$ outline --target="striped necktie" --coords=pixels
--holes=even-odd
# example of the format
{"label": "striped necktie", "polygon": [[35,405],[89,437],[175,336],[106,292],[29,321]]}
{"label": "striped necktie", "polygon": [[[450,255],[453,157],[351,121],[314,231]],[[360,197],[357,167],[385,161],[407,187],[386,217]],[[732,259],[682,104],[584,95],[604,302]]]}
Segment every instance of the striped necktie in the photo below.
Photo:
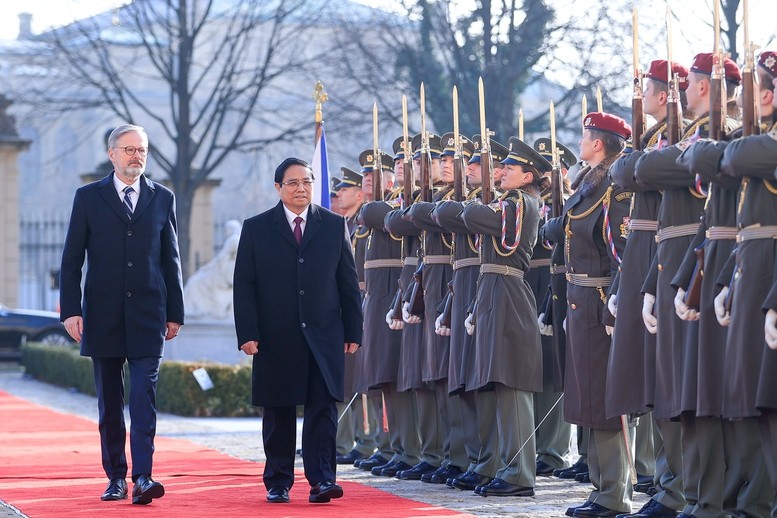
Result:
{"label": "striped necktie", "polygon": [[128,217],[128,219],[132,220],[132,215],[134,210],[132,201],[129,195],[135,191],[131,186],[128,186],[123,189],[124,195],[123,200],[123,204]]}

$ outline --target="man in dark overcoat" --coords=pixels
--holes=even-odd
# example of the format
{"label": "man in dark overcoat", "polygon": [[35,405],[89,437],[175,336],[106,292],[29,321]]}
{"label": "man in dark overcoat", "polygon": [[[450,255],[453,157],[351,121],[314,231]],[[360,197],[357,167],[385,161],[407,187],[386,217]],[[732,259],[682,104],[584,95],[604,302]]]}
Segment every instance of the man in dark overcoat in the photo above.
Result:
{"label": "man in dark overcoat", "polygon": [[343,401],[344,352],[355,353],[362,338],[361,303],[353,256],[344,218],[312,203],[313,191],[313,172],[306,162],[296,158],[287,158],[275,170],[275,187],[281,199],[276,206],[245,221],[237,253],[234,278],[234,307],[237,338],[240,349],[253,357],[252,404],[263,407],[263,442],[267,459],[263,479],[268,492],[267,500],[272,503],[289,502],[288,492],[294,481],[294,461],[296,437],[296,405],[305,405],[302,440],[305,475],[311,486],[309,502],[324,503],[343,495],[342,488],[335,483],[336,464],[335,441],[337,426],[336,401]]}
{"label": "man in dark overcoat", "polygon": [[[61,263],[61,318],[69,334],[81,344],[81,355],[92,358],[98,406],[103,469],[110,480],[101,500],[122,500],[127,498],[124,405],[124,362],[129,364],[131,390],[129,399],[133,492],[133,504],[146,504],[164,495],[163,485],[151,479],[156,425],[156,384],[164,342],[176,336],[184,320],[182,275],[178,251],[175,197],[170,190],[144,176],[148,147],[148,137],[143,127],[126,124],[114,129],[108,139],[108,156],[115,169],[103,179],[80,188],[76,193]],[[83,294],[81,287],[82,267],[88,258]]]}

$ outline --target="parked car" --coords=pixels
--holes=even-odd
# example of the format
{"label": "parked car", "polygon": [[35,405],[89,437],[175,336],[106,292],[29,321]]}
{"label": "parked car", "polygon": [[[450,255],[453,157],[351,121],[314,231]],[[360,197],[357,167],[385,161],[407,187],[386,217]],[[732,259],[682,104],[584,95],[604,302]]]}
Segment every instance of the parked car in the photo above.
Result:
{"label": "parked car", "polygon": [[0,360],[15,360],[21,358],[21,345],[27,342],[40,342],[55,345],[69,345],[75,343],[65,330],[59,319],[59,314],[55,312],[34,310],[12,309],[0,304]]}

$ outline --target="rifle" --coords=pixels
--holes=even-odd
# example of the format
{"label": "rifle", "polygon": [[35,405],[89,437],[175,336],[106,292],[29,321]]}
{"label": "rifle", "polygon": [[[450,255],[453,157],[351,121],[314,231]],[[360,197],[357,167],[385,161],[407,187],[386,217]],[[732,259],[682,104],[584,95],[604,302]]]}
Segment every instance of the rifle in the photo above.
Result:
{"label": "rifle", "polygon": [[725,56],[720,47],[720,22],[719,3],[717,0],[713,2],[714,6],[714,40],[713,63],[710,81],[710,106],[709,115],[710,137],[714,140],[722,140],[725,134],[726,112],[726,107],[727,109],[724,64]]}
{"label": "rifle", "polygon": [[390,307],[392,320],[403,320],[402,309],[402,292],[401,283],[398,278],[398,287],[396,292],[392,300]]}
{"label": "rifle", "polygon": [[760,133],[760,118],[757,113],[759,106],[755,100],[755,85],[757,78],[754,72],[755,59],[754,55],[756,47],[750,40],[749,31],[748,1],[744,0],[743,24],[744,28],[745,62],[742,71],[742,124],[743,136],[748,136]]}
{"label": "rifle", "polygon": [[447,285],[448,287],[448,291],[444,300],[443,305],[442,318],[440,322],[441,326],[444,327],[451,328],[452,320],[452,309],[454,293],[453,281],[449,281]]}
{"label": "rifle", "polygon": [[415,282],[409,300],[409,313],[412,315],[423,319],[425,312],[424,294],[423,283],[423,275],[424,263],[420,262],[416,271],[414,272],[413,277]]}
{"label": "rifle", "polygon": [[426,131],[425,102],[425,95],[424,84],[421,82],[420,92],[421,114],[421,139],[420,162],[420,179],[421,199],[425,202],[432,202],[432,197],[431,162],[429,136]]}
{"label": "rifle", "polygon": [[378,111],[377,102],[375,102],[373,106],[373,156],[374,154],[373,164],[372,181],[373,199],[375,202],[384,200],[383,187],[383,181],[381,152],[378,145]]}
{"label": "rifle", "polygon": [[632,114],[632,150],[637,151],[642,150],[642,144],[641,140],[645,130],[645,122],[643,106],[643,74],[639,65],[638,46],[638,18],[636,4],[633,8],[633,73],[634,77],[633,81]]}
{"label": "rifle", "polygon": [[684,302],[688,308],[697,310],[700,308],[702,281],[703,281],[705,253],[706,239],[697,247],[693,249],[697,260],[693,273],[684,297]]}
{"label": "rifle", "polygon": [[403,137],[404,158],[403,163],[403,196],[404,208],[413,204],[413,195],[414,179],[412,159],[413,154],[408,129],[407,98],[403,94],[402,99]]}
{"label": "rifle", "polygon": [[556,218],[562,216],[563,206],[563,182],[560,164],[560,155],[557,148],[556,137],[555,110],[553,101],[550,101],[550,122],[551,144],[551,159],[552,163],[551,178],[551,203],[552,217]]}
{"label": "rifle", "polygon": [[682,114],[679,99],[679,84],[678,79],[674,74],[672,68],[672,43],[671,20],[671,11],[667,5],[666,18],[667,40],[667,75],[669,86],[667,105],[667,137],[668,145],[674,145],[680,141],[681,123],[681,118]]}
{"label": "rifle", "polygon": [[492,201],[494,193],[494,185],[492,171],[492,162],[490,146],[490,137],[491,133],[486,126],[485,110],[484,89],[482,77],[480,77],[478,83],[481,135],[481,145],[480,158],[482,181],[482,202],[487,205]]}

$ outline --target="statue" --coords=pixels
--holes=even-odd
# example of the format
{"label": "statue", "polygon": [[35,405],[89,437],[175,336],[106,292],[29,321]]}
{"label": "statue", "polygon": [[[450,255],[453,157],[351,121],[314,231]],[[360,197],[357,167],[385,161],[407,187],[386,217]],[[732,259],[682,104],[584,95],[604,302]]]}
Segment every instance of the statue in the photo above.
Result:
{"label": "statue", "polygon": [[199,320],[228,320],[232,318],[233,284],[234,265],[242,226],[240,222],[230,219],[225,225],[226,238],[222,247],[216,256],[194,273],[187,281],[184,288],[185,314],[187,319]]}

